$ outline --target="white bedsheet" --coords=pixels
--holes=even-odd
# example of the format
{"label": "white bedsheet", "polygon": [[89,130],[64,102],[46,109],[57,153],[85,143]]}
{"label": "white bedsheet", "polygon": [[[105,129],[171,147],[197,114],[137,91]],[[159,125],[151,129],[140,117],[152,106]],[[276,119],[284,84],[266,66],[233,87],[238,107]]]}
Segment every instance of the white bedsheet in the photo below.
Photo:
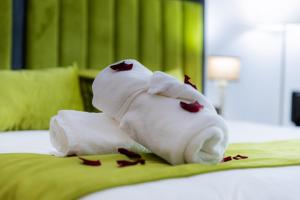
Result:
{"label": "white bedsheet", "polygon": [[1,133],[0,131],[0,153],[30,153],[49,154],[54,151],[54,149],[51,144],[50,142],[49,131],[40,131],[36,130],[38,131],[13,131]]}
{"label": "white bedsheet", "polygon": [[[300,166],[294,166],[292,167],[284,167],[268,168],[250,169],[234,170],[210,173],[183,178],[170,179],[113,188],[93,193],[83,198],[84,200],[115,199],[192,199],[215,200],[270,200],[300,200]],[[295,139],[300,139],[300,129],[270,126],[243,122],[228,122],[230,138],[230,142],[261,142],[274,140]],[[19,152],[40,153],[47,154],[53,151],[52,147],[49,141],[48,131],[23,131],[21,132],[12,132],[0,133],[0,153]]]}

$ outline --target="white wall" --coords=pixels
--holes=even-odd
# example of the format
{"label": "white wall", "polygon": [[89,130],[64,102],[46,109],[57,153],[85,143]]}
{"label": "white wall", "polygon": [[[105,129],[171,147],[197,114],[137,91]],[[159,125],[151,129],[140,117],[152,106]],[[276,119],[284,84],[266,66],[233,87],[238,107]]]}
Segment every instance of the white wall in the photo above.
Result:
{"label": "white wall", "polygon": [[[212,55],[231,55],[240,57],[241,61],[241,73],[239,81],[229,85],[226,92],[225,107],[225,115],[226,119],[243,120],[273,124],[278,124],[280,119],[279,115],[280,101],[280,79],[282,56],[282,32],[276,32],[261,30],[256,27],[256,24],[249,20],[249,12],[247,3],[255,1],[253,0],[206,0],[206,49],[207,56]],[[292,54],[286,60],[289,66],[293,66],[293,69],[287,71],[287,76],[292,73],[294,81],[292,85],[298,86],[300,78],[300,42],[299,43]],[[206,95],[216,104],[218,104],[218,90],[214,83],[210,81],[206,81]],[[285,119],[286,125],[289,117],[288,105],[285,105]],[[271,0],[261,0],[256,2],[256,6],[265,5],[261,2]],[[287,46],[291,46],[294,42],[290,39]],[[293,15],[293,19],[295,22],[298,18]],[[285,104],[288,101],[286,93]],[[297,65],[293,64],[296,59]],[[298,72],[293,71],[297,68]],[[254,16],[259,13],[253,13]],[[291,79],[288,76],[286,80]],[[294,86],[287,86],[291,88]]]}

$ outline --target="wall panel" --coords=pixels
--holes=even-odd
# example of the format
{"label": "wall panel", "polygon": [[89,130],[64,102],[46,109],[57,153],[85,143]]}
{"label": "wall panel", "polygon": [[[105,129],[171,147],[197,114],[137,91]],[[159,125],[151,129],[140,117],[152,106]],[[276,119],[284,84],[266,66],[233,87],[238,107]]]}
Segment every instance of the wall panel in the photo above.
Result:
{"label": "wall panel", "polygon": [[0,34],[0,69],[9,69],[11,64],[11,50],[12,24],[12,1],[10,0],[1,0],[0,3],[1,3],[0,8],[0,29],[1,27]]}
{"label": "wall panel", "polygon": [[115,53],[115,61],[127,58],[138,58],[138,51],[139,29],[139,13],[138,6],[139,0],[116,0],[116,8],[115,13],[116,11],[115,38],[116,41],[115,46],[116,55]]}
{"label": "wall panel", "polygon": [[105,67],[112,62],[113,62],[115,50],[114,48],[115,44],[115,37],[114,39],[115,31],[115,0],[89,0],[88,17],[88,64],[87,68],[95,68],[100,69]]}
{"label": "wall panel", "polygon": [[140,25],[140,59],[145,65],[149,66],[153,70],[162,70],[162,57],[163,59],[162,44],[163,46],[162,39],[163,34],[162,31],[162,0],[140,0],[141,5],[140,6],[140,20],[141,18]]}
{"label": "wall panel", "polygon": [[27,68],[41,68],[54,67],[58,65],[58,58],[59,50],[58,46],[59,32],[59,0],[27,0],[27,12],[26,39],[26,43],[25,60]]}
{"label": "wall panel", "polygon": [[74,0],[61,0],[60,3],[59,40],[59,66],[65,66],[70,65],[75,62],[81,68],[87,68],[87,39],[88,31],[87,33],[88,23],[88,1],[84,0],[76,0],[76,3],[74,3]]}

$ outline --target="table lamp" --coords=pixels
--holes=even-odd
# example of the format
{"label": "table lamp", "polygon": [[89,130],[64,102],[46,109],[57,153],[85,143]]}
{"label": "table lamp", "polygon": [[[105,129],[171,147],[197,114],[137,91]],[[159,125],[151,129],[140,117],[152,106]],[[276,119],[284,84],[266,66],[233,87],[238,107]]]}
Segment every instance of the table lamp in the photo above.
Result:
{"label": "table lamp", "polygon": [[235,57],[227,56],[210,56],[208,59],[208,78],[217,82],[220,92],[219,96],[220,100],[219,105],[219,111],[220,115],[224,116],[225,89],[227,86],[229,81],[239,80],[240,68],[240,62],[239,58]]}

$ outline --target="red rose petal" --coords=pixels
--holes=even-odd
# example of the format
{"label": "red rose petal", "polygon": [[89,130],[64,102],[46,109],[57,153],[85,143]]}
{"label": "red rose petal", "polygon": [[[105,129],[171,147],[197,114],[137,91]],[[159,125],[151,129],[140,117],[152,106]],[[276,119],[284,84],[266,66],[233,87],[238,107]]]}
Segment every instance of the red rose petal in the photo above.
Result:
{"label": "red rose petal", "polygon": [[69,154],[71,155],[67,155],[67,157],[74,157],[78,155],[76,154]]}
{"label": "red rose petal", "polygon": [[247,156],[237,155],[234,157],[233,158],[233,159],[238,160],[243,159],[247,159],[248,157]]}
{"label": "red rose petal", "polygon": [[222,161],[223,162],[227,162],[232,160],[232,157],[230,156],[226,157],[224,157]]}
{"label": "red rose petal", "polygon": [[238,154],[239,155],[237,155],[233,157],[230,156],[223,158],[222,162],[226,162],[232,160],[232,159],[236,160],[247,159],[248,157],[247,156],[243,156]]}
{"label": "red rose petal", "polygon": [[197,112],[201,110],[202,108],[203,110],[203,105],[199,104],[196,100],[194,103],[186,103],[181,101],[180,104],[181,107],[185,110],[191,112]]}
{"label": "red rose petal", "polygon": [[132,151],[130,151],[124,148],[118,148],[118,152],[121,154],[126,155],[128,158],[133,159],[140,159],[141,157],[141,155]]}
{"label": "red rose petal", "polygon": [[100,166],[101,164],[100,160],[91,160],[80,157],[77,157],[83,161],[82,164],[92,166]]}
{"label": "red rose petal", "polygon": [[197,89],[196,85],[192,84],[190,81],[191,78],[189,76],[185,75],[184,76],[184,83],[190,85],[197,90]]}
{"label": "red rose petal", "polygon": [[118,71],[127,71],[132,69],[133,65],[132,63],[128,64],[125,63],[125,61],[122,62],[111,66],[110,65],[111,69]]}
{"label": "red rose petal", "polygon": [[143,165],[145,164],[145,160],[143,159],[139,159],[135,161],[119,160],[117,160],[118,167],[124,167],[131,166],[139,164]]}
{"label": "red rose petal", "polygon": [[237,155],[237,157],[240,157],[242,159],[247,159],[249,157],[247,156]]}

